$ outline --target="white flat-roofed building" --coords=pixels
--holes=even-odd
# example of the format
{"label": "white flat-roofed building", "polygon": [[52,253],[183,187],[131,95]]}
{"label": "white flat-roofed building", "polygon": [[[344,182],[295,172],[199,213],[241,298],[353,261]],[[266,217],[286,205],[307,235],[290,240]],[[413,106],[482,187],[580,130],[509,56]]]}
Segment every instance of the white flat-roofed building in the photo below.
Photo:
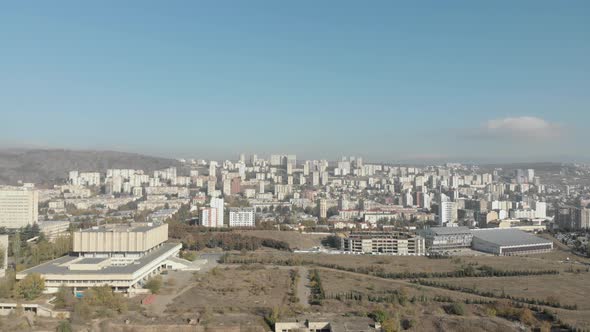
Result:
{"label": "white flat-roofed building", "polygon": [[255,208],[230,208],[229,215],[229,227],[255,227]]}
{"label": "white flat-roofed building", "polygon": [[476,250],[490,253],[501,256],[507,256],[525,254],[544,253],[553,250],[553,241],[544,239],[523,231],[514,229],[478,229],[471,231],[473,235],[473,249]]}
{"label": "white flat-roofed building", "polygon": [[16,229],[37,223],[38,219],[38,190],[20,187],[0,187],[0,227],[4,227],[8,229]]}
{"label": "white flat-roofed building", "polygon": [[45,221],[40,221],[38,224],[40,232],[42,232],[49,241],[53,241],[57,238],[61,236],[68,236],[68,230],[70,225],[70,221],[47,220]]}
{"label": "white flat-roofed building", "polygon": [[21,280],[31,273],[38,273],[45,281],[46,293],[54,293],[62,286],[74,288],[74,292],[92,287],[108,285],[117,291],[134,293],[136,289],[143,287],[146,281],[165,269],[183,267],[184,262],[176,257],[183,244],[167,242],[167,224],[161,224],[142,223],[135,225],[109,225],[73,232],[73,253],[20,272],[16,276],[17,280]]}

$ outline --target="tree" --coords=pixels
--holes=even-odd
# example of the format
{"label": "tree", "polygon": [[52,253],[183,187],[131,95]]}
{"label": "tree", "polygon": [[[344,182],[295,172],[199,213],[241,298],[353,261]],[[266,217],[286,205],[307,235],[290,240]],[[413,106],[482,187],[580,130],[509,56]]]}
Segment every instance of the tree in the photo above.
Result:
{"label": "tree", "polygon": [[56,294],[55,304],[55,308],[60,309],[69,308],[67,307],[72,307],[75,301],[75,299],[71,290],[63,286],[61,286]]}
{"label": "tree", "polygon": [[152,278],[145,284],[144,288],[148,289],[150,290],[152,294],[157,294],[161,288],[162,284],[162,278],[159,276]]}
{"label": "tree", "polygon": [[60,322],[56,329],[56,332],[72,332],[73,330],[69,321],[65,320],[64,321],[60,321]]}
{"label": "tree", "polygon": [[17,283],[15,291],[17,296],[24,299],[28,300],[32,300],[40,296],[45,288],[45,284],[43,279],[40,274],[36,273],[31,273],[19,282]]}

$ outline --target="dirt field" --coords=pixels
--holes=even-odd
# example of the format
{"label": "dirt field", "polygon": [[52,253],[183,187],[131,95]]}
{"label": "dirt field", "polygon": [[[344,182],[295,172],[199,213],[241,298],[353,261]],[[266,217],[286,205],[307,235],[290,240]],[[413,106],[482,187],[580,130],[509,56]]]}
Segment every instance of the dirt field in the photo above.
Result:
{"label": "dirt field", "polygon": [[560,303],[571,305],[577,304],[580,310],[590,310],[590,300],[588,297],[590,294],[590,273],[582,273],[578,274],[570,273],[562,273],[558,275],[539,276],[521,277],[491,278],[466,278],[438,279],[438,281],[449,284],[471,288],[475,288],[481,291],[492,291],[497,294],[505,293],[514,296],[528,298],[541,299],[545,300],[550,297],[557,299]]}
{"label": "dirt field", "polygon": [[261,307],[270,308],[284,304],[289,290],[289,271],[285,269],[266,269],[258,267],[238,268],[222,268],[218,267],[203,275],[197,275],[194,283],[194,287],[186,291],[181,295],[173,300],[166,312],[180,313],[177,311],[195,311],[205,308],[209,308],[217,312],[230,311],[250,312],[252,308]]}
{"label": "dirt field", "polygon": [[468,264],[475,264],[475,267],[487,265],[500,270],[552,270],[567,271],[572,266],[577,269],[587,269],[588,267],[565,259],[572,256],[564,252],[558,251],[540,255],[499,257],[494,256],[459,257],[446,259],[430,259],[426,257],[394,256],[347,255],[307,254],[296,254],[276,251],[270,252],[259,252],[245,254],[248,257],[270,259],[274,258],[285,260],[289,258],[293,258],[327,264],[335,264],[345,267],[376,267],[382,271],[395,273],[402,272],[448,272],[455,271]]}
{"label": "dirt field", "polygon": [[327,236],[321,235],[316,235],[304,234],[294,231],[285,231],[263,230],[245,230],[239,232],[246,235],[277,240],[287,242],[292,249],[307,249],[321,245],[321,240]]}

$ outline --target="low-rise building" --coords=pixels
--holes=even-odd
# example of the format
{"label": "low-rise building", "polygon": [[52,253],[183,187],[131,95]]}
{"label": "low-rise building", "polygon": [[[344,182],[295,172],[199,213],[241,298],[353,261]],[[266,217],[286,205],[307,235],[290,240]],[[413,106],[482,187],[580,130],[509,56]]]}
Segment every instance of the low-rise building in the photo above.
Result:
{"label": "low-rise building", "polygon": [[377,254],[400,255],[425,255],[425,242],[423,237],[408,233],[400,232],[354,232],[341,239],[341,247],[343,251],[347,253],[364,254]]}
{"label": "low-rise building", "polygon": [[255,227],[255,208],[229,208],[229,227]]}
{"label": "low-rise building", "polygon": [[420,235],[424,237],[426,248],[432,251],[471,247],[473,236],[468,227],[433,227],[419,231]]}
{"label": "low-rise building", "polygon": [[49,241],[53,241],[57,238],[61,236],[68,236],[68,230],[70,226],[70,221],[47,220],[45,221],[40,221],[38,224],[40,232],[44,234]]}
{"label": "low-rise building", "polygon": [[544,253],[553,250],[553,241],[544,239],[517,229],[480,229],[471,231],[473,235],[473,249],[501,256],[507,256],[525,254]]}
{"label": "low-rise building", "polygon": [[182,262],[176,258],[182,246],[180,243],[168,243],[168,224],[159,224],[146,223],[129,226],[121,224],[117,225],[109,225],[73,232],[73,253],[17,273],[16,280],[23,280],[28,274],[39,273],[45,281],[46,293],[54,293],[62,286],[74,288],[74,292],[92,287],[107,285],[112,287],[115,291],[132,292],[142,287],[147,280],[167,268],[181,268]]}

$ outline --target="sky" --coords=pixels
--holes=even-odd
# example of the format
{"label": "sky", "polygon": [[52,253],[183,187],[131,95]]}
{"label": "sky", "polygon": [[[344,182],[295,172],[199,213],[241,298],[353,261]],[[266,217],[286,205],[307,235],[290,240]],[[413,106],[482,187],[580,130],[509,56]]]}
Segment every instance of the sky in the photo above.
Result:
{"label": "sky", "polygon": [[300,158],[337,158],[343,155],[356,155],[372,161],[590,161],[588,142],[590,107],[590,1],[349,1],[338,0],[258,1],[55,1],[5,1],[0,3],[0,147],[26,147],[111,150],[145,153],[158,156],[196,158],[236,158],[239,153],[295,153]]}

